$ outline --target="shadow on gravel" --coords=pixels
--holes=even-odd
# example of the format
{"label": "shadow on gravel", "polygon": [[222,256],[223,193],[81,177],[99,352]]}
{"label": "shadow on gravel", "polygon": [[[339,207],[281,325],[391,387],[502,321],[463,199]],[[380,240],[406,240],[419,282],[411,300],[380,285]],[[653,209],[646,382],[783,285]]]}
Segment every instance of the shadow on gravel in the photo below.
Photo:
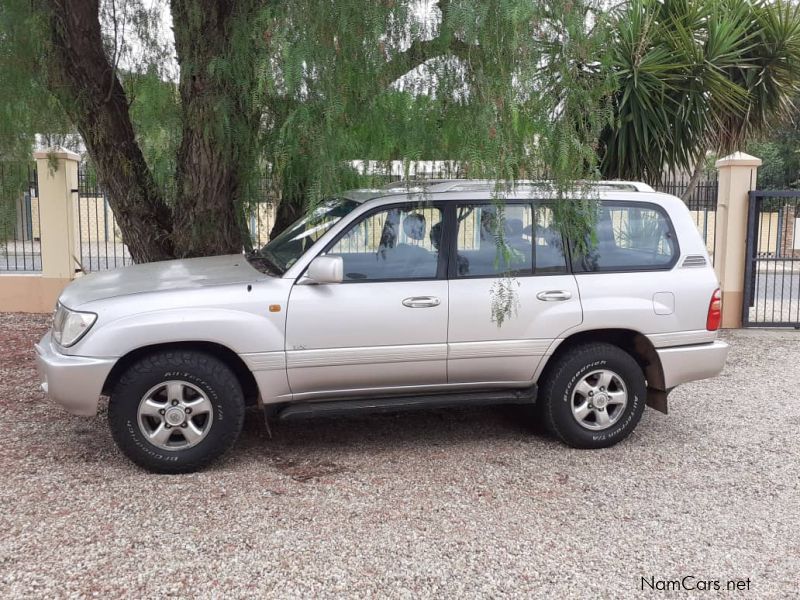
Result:
{"label": "shadow on gravel", "polygon": [[541,425],[526,407],[512,406],[439,409],[396,412],[398,413],[353,415],[345,417],[322,417],[300,421],[280,423],[271,421],[272,439],[268,436],[261,412],[256,409],[248,411],[243,431],[237,446],[238,451],[247,451],[267,445],[277,452],[306,449],[313,451],[348,448],[362,452],[384,451],[410,446],[429,447],[456,446],[468,441],[488,441],[502,439],[510,441],[550,441]]}

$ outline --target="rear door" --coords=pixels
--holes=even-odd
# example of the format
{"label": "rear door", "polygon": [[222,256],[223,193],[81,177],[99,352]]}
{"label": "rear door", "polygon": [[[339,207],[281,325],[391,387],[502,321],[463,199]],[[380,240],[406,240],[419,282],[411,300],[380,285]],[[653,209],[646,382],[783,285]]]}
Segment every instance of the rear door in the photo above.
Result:
{"label": "rear door", "polygon": [[553,341],[565,331],[582,323],[582,310],[575,277],[569,273],[562,237],[554,222],[551,208],[543,204],[509,202],[501,209],[490,202],[464,202],[456,205],[454,221],[457,233],[451,243],[454,259],[450,261],[450,299],[448,349],[448,383],[490,383],[530,381],[540,361]]}

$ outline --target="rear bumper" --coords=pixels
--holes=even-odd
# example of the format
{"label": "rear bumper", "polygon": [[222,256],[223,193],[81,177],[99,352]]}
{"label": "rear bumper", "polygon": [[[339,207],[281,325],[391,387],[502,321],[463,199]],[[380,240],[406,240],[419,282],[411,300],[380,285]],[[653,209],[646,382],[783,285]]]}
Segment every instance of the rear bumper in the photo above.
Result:
{"label": "rear bumper", "polygon": [[665,382],[665,388],[668,390],[682,383],[714,377],[723,370],[729,349],[729,345],[721,341],[715,341],[711,343],[656,349],[660,358]]}
{"label": "rear bumper", "polygon": [[62,406],[70,413],[82,416],[94,416],[97,412],[99,397],[106,379],[116,361],[112,358],[93,358],[62,355],[53,344],[50,331],[35,345],[37,366],[40,377],[42,390],[46,392],[49,398]]}

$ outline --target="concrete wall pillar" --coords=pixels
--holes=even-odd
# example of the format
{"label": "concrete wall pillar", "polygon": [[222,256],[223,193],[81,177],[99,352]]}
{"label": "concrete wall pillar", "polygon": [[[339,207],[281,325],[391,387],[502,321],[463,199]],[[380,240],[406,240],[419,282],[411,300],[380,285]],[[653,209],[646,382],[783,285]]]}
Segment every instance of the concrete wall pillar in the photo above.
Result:
{"label": "concrete wall pillar", "polygon": [[40,218],[33,221],[41,226],[33,230],[32,235],[40,237],[40,247],[42,266],[42,273],[4,273],[0,275],[0,311],[38,313],[51,313],[62,290],[76,275],[76,257],[80,256],[75,224],[74,191],[78,186],[79,155],[59,148],[34,153],[37,165],[39,196],[36,209]]}
{"label": "concrete wall pillar", "polygon": [[78,154],[59,148],[46,151],[35,152],[34,157],[37,163],[41,233],[42,276],[47,279],[72,280],[75,276],[75,272],[77,265],[76,258],[80,256],[76,233],[73,195],[78,186],[78,166],[80,158]]}
{"label": "concrete wall pillar", "polygon": [[715,270],[721,286],[723,311],[722,316],[722,328],[739,328],[742,324],[742,310],[744,291],[744,278],[749,197],[748,193],[756,187],[758,167],[763,163],[760,159],[741,152],[736,152],[717,161],[716,166],[719,172],[718,201],[717,206],[715,240]]}

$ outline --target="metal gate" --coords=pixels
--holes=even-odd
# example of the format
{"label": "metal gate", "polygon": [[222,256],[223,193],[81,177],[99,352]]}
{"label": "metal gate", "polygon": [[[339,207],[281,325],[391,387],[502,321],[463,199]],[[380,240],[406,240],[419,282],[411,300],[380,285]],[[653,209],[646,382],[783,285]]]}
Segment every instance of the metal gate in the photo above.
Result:
{"label": "metal gate", "polygon": [[747,234],[745,272],[745,283],[742,321],[744,326],[755,327],[794,327],[800,329],[800,191],[769,191],[758,190],[750,192],[749,212]]}

